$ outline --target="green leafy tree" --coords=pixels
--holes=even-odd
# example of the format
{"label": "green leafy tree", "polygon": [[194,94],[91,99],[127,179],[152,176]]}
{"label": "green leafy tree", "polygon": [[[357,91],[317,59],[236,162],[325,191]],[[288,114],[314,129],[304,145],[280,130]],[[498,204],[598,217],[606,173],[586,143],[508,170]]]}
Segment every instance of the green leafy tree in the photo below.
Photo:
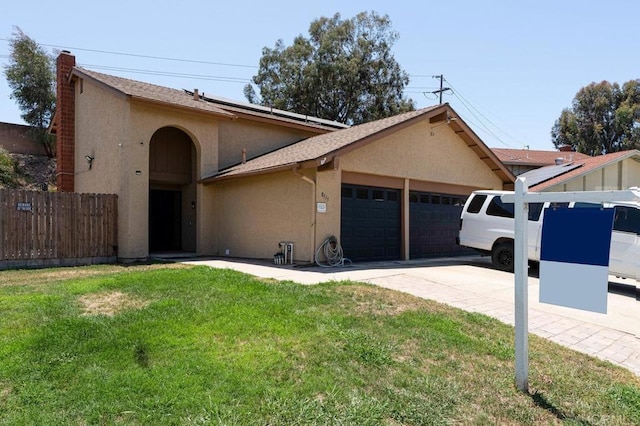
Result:
{"label": "green leafy tree", "polygon": [[9,63],[4,68],[5,75],[9,86],[12,91],[10,97],[15,100],[22,112],[21,116],[24,121],[31,126],[30,135],[35,141],[43,145],[46,154],[50,157],[55,156],[55,138],[47,131],[54,112],[56,99],[55,88],[54,58],[18,27],[14,27],[14,31],[10,40],[10,52]]}
{"label": "green leafy tree", "polygon": [[564,109],[552,128],[551,135],[554,146],[559,147],[565,145],[569,145],[576,151],[592,155],[598,155],[631,149],[640,148],[640,80],[632,80],[625,83],[621,87],[616,83],[612,84],[606,81],[599,83],[593,83],[580,89],[573,100],[571,108]]}
{"label": "green leafy tree", "polygon": [[402,70],[390,50],[399,35],[392,30],[390,18],[386,15],[381,16],[374,12],[362,12],[351,19],[343,20],[338,13],[330,18],[323,17],[311,22],[309,29],[309,39],[299,35],[290,47],[285,47],[282,40],[277,41],[274,48],[263,48],[258,72],[251,81],[260,89],[260,100],[251,84],[245,86],[244,92],[248,101],[276,108],[351,124],[356,124],[390,116],[415,109],[414,102],[402,94],[409,81],[408,74]]}

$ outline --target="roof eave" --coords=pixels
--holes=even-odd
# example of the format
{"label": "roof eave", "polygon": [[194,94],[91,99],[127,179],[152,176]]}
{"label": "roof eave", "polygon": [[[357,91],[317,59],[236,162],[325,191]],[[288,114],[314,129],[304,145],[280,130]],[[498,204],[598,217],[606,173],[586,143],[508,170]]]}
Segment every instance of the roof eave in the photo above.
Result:
{"label": "roof eave", "polygon": [[[496,155],[464,121],[459,116],[446,118],[450,127],[485,164],[496,174],[503,180],[503,187],[507,188],[512,187],[515,181],[516,177],[499,159]],[[447,103],[447,107],[451,112],[455,112],[450,108]]]}
{"label": "roof eave", "polygon": [[219,118],[223,118],[229,120],[233,120],[237,118],[236,116],[230,113],[224,112],[220,112],[212,111],[204,109],[197,108],[166,101],[162,101],[145,97],[135,95],[127,94],[127,95],[131,100],[139,102],[144,103],[186,111],[193,113],[203,114],[209,116],[214,116]]}
{"label": "roof eave", "polygon": [[223,171],[218,174],[198,180],[197,183],[206,185],[215,183],[221,181],[230,180],[234,179],[260,175],[273,173],[275,172],[291,170],[299,168],[299,163],[295,162],[296,163],[290,163],[283,165],[258,169],[234,174],[225,174]]}
{"label": "roof eave", "polygon": [[210,116],[212,115],[221,118],[226,118],[232,120],[236,118],[235,114],[225,111],[218,112],[179,104],[172,102],[162,101],[128,93],[89,74],[84,72],[81,68],[74,67],[68,79],[77,78],[89,79],[102,87],[133,100],[183,110],[185,111],[201,113]]}
{"label": "roof eave", "polygon": [[[320,125],[322,124],[297,122],[297,121],[290,119],[273,116],[261,115],[257,113],[255,114],[239,111],[234,111],[234,113],[237,118],[241,118],[252,121],[271,124],[275,122],[284,127],[287,127],[305,131],[312,133],[323,134],[335,131],[341,129]],[[219,107],[222,109],[231,109],[229,108]]]}

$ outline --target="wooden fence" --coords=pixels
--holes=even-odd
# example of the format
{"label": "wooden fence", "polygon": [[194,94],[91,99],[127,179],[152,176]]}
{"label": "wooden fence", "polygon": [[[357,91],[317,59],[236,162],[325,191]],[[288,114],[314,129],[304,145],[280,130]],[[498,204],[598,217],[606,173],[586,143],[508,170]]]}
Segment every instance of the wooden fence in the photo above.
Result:
{"label": "wooden fence", "polygon": [[0,189],[0,269],[35,266],[71,265],[115,262],[117,258],[117,196],[110,194],[85,194],[54,192],[43,192]]}

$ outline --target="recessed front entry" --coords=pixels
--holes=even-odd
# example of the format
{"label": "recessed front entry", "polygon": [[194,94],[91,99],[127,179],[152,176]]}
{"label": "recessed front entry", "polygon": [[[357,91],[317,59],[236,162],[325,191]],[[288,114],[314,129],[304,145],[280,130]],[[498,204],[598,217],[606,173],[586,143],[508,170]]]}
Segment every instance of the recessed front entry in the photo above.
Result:
{"label": "recessed front entry", "polygon": [[182,251],[181,208],[181,191],[167,190],[150,190],[149,197],[149,250],[153,252]]}
{"label": "recessed front entry", "polygon": [[149,252],[172,251],[196,252],[196,213],[197,209],[196,170],[196,152],[195,147],[190,136],[180,129],[172,127],[165,127],[156,131],[151,139],[149,165]]}

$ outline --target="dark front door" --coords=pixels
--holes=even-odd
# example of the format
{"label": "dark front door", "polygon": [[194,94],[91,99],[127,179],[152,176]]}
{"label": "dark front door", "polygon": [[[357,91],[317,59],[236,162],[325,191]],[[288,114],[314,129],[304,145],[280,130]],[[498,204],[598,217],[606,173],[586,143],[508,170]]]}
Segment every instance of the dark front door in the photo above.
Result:
{"label": "dark front door", "polygon": [[149,252],[178,251],[182,249],[181,238],[181,192],[172,190],[150,190],[149,201]]}
{"label": "dark front door", "polygon": [[355,261],[371,261],[394,260],[401,259],[401,225],[400,190],[352,185],[344,185],[342,187],[341,228],[341,243],[345,257]]}

